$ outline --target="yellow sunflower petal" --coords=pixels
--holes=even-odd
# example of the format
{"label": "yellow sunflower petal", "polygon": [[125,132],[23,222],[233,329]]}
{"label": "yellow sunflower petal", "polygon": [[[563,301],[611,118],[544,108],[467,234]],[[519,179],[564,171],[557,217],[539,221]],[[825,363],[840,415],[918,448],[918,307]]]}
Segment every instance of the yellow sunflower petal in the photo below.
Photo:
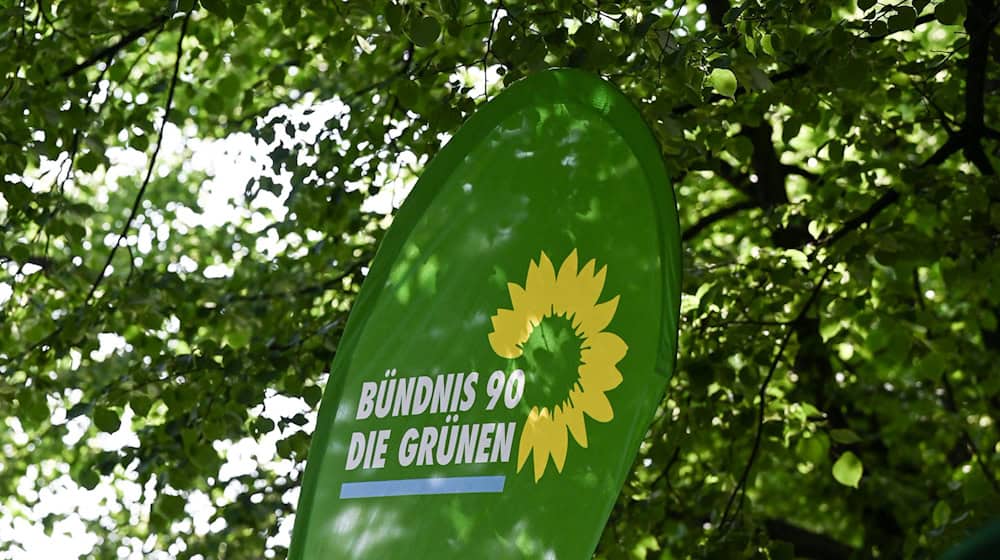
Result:
{"label": "yellow sunflower petal", "polygon": [[576,310],[574,321],[574,326],[580,333],[583,338],[589,338],[600,332],[607,327],[616,312],[619,300],[618,295],[610,300],[596,305],[590,308],[580,309]]}
{"label": "yellow sunflower petal", "polygon": [[587,296],[585,300],[589,306],[593,306],[598,300],[603,289],[605,282],[607,270],[607,266],[603,267],[594,274],[595,260],[590,260],[579,275],[586,280],[586,292]]}
{"label": "yellow sunflower petal", "polygon": [[534,439],[533,456],[534,475],[536,482],[541,478],[547,466],[548,458],[551,453],[552,437],[552,418],[548,409],[543,407],[537,415],[535,425],[536,431]]}
{"label": "yellow sunflower petal", "polygon": [[553,312],[557,315],[572,313],[577,295],[577,270],[578,262],[577,251],[574,249],[566,258],[561,265],[556,277],[556,289],[553,295]]}
{"label": "yellow sunflower petal", "polygon": [[557,281],[560,282],[567,280],[575,279],[577,275],[578,257],[576,249],[574,249],[566,258],[561,265],[557,275]]}
{"label": "yellow sunflower petal", "polygon": [[562,408],[563,421],[574,438],[581,447],[586,448],[588,443],[585,425],[582,410],[576,407],[573,400],[573,391]]}
{"label": "yellow sunflower petal", "polygon": [[550,450],[552,458],[558,472],[562,471],[566,458],[568,442],[567,431],[564,414],[562,412],[561,407],[555,407],[553,415],[553,419],[549,427],[550,433],[547,434],[550,442]]}
{"label": "yellow sunflower petal", "polygon": [[606,367],[613,366],[619,362],[625,355],[628,347],[624,341],[616,334],[609,332],[600,332],[587,339],[581,352],[581,361],[585,364],[591,364],[600,367]]}
{"label": "yellow sunflower petal", "polygon": [[533,260],[529,265],[525,287],[524,307],[527,314],[534,316],[539,320],[551,312],[552,302],[556,293],[556,279],[553,265],[546,254],[543,251],[537,265]]}
{"label": "yellow sunflower petal", "polygon": [[491,319],[493,330],[488,336],[491,347],[500,356],[506,358],[517,358],[523,353],[519,346],[529,337],[532,326],[525,315],[514,310],[504,309],[498,309],[496,314]]}
{"label": "yellow sunflower petal", "polygon": [[582,342],[578,380],[560,404],[552,409],[533,407],[525,421],[518,447],[517,472],[522,469],[531,454],[536,483],[545,473],[550,456],[558,472],[564,469],[570,434],[581,447],[588,447],[585,415],[597,421],[607,422],[614,418],[614,411],[605,393],[617,387],[624,380],[616,365],[626,354],[628,347],[620,337],[605,331],[617,311],[619,296],[598,304],[607,275],[607,266],[595,272],[596,261],[591,259],[578,271],[579,255],[575,249],[559,264],[558,272],[546,253],[542,251],[538,260],[530,262],[523,286],[512,282],[508,286],[512,309],[499,309],[492,318],[493,332],[489,334],[489,342],[497,354],[506,358],[516,358],[523,354],[522,346],[529,338],[533,329],[548,315],[567,315]]}
{"label": "yellow sunflower petal", "polygon": [[517,472],[520,472],[529,454],[535,446],[536,431],[538,416],[538,408],[533,406],[523,426],[518,449]]}
{"label": "yellow sunflower petal", "polygon": [[602,422],[607,422],[614,418],[614,413],[609,401],[603,392],[589,389],[585,386],[584,389],[574,396],[574,401],[579,408],[586,414],[595,420]]}
{"label": "yellow sunflower petal", "polygon": [[510,282],[507,285],[513,310],[523,309],[525,302],[525,289],[516,283]]}
{"label": "yellow sunflower petal", "polygon": [[622,383],[622,377],[620,371],[614,366],[598,366],[594,364],[583,364],[578,369],[581,384],[585,391],[596,391],[605,392],[615,388]]}
{"label": "yellow sunflower petal", "polygon": [[557,276],[557,288],[554,303],[554,309],[557,314],[564,314],[572,316],[588,306],[582,300],[586,298],[586,281],[581,279],[577,274],[578,261],[575,249],[563,263]]}

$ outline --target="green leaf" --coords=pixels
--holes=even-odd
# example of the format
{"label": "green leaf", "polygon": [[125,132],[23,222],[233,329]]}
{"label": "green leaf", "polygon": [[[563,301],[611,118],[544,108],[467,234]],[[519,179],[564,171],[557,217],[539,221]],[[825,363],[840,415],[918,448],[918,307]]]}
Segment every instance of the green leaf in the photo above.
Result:
{"label": "green leaf", "polygon": [[271,69],[268,74],[268,79],[272,85],[282,85],[285,79],[286,71],[284,67],[279,65]]}
{"label": "green leaf", "polygon": [[768,548],[768,558],[771,560],[793,560],[796,558],[795,551],[795,546],[791,543],[779,541],[772,541]]}
{"label": "green leaf", "polygon": [[715,68],[710,75],[710,80],[714,89],[721,95],[732,98],[734,96],[738,86],[737,80],[735,75],[731,70],[722,68]]}
{"label": "green leaf", "polygon": [[844,152],[844,145],[841,141],[834,140],[829,143],[827,147],[830,161],[837,163],[843,162]]}
{"label": "green leaf", "polygon": [[944,0],[935,7],[934,14],[938,21],[947,25],[954,25],[959,23],[965,15],[966,9],[964,0]]}
{"label": "green leaf", "polygon": [[744,37],[744,41],[746,49],[752,55],[756,55],[757,43],[755,36],[751,33],[747,33]]}
{"label": "green leaf", "polygon": [[77,478],[77,482],[83,487],[88,490],[94,490],[100,482],[100,475],[95,470],[87,468],[81,471]]}
{"label": "green leaf", "polygon": [[750,71],[751,82],[754,89],[760,91],[765,91],[773,87],[773,83],[767,75],[757,67],[752,67]]}
{"label": "green leaf", "polygon": [[310,407],[315,407],[322,397],[322,389],[317,386],[314,385],[303,388],[302,397]]}
{"label": "green leaf", "polygon": [[101,407],[95,410],[93,414],[93,420],[96,427],[103,432],[112,433],[118,431],[121,425],[121,421],[118,413],[108,408]]}
{"label": "green leaf", "polygon": [[390,29],[397,32],[401,32],[403,29],[402,25],[404,18],[404,13],[401,6],[395,3],[390,3],[385,7],[384,14],[385,19]]}
{"label": "green leaf", "polygon": [[203,106],[205,110],[212,114],[222,114],[225,109],[225,101],[222,95],[216,92],[213,92],[205,98]]}
{"label": "green leaf", "polygon": [[297,25],[301,18],[301,10],[298,4],[286,4],[281,13],[281,18],[283,26],[287,29],[293,28]]}
{"label": "green leaf", "polygon": [[239,23],[244,19],[247,9],[247,5],[241,1],[229,3],[228,15],[234,23]]}
{"label": "green leaf", "polygon": [[224,96],[235,98],[240,93],[241,83],[238,77],[234,74],[229,74],[218,81],[217,88],[218,92]]}
{"label": "green leaf", "polygon": [[739,160],[747,160],[753,155],[753,143],[744,135],[738,135],[730,138],[727,143],[727,151]]}
{"label": "green leaf", "polygon": [[771,56],[776,56],[776,49],[774,45],[776,37],[771,34],[766,34],[761,39],[761,47],[764,51],[766,53]]}
{"label": "green leaf", "polygon": [[857,488],[863,473],[863,466],[861,461],[852,451],[847,451],[841,455],[832,467],[832,473],[834,477],[840,484],[854,488]]}
{"label": "green leaf", "polygon": [[887,20],[889,32],[895,32],[909,30],[914,27],[916,20],[916,11],[911,7],[907,6],[897,7],[897,12]]}
{"label": "green leaf", "polygon": [[80,170],[86,173],[91,173],[95,171],[100,163],[100,156],[94,152],[88,151],[79,157],[76,162],[76,167]]}
{"label": "green leaf", "polygon": [[861,441],[861,438],[853,431],[849,429],[832,429],[830,432],[830,437],[836,442],[844,444],[853,444]]}
{"label": "green leaf", "polygon": [[276,424],[270,419],[262,416],[255,419],[253,426],[255,430],[262,435],[267,434],[274,430]]}
{"label": "green leaf", "polygon": [[401,106],[407,109],[418,111],[419,107],[420,89],[412,80],[400,80],[396,86],[396,96]]}
{"label": "green leaf", "polygon": [[428,47],[434,44],[441,32],[441,25],[433,16],[426,15],[417,19],[413,24],[410,30],[410,36],[415,45],[422,47]]}
{"label": "green leaf", "polygon": [[214,15],[224,18],[229,16],[226,4],[223,0],[201,0],[201,5]]}
{"label": "green leaf", "polygon": [[933,509],[932,516],[933,523],[935,527],[942,527],[947,524],[951,517],[951,508],[948,502],[942,500],[937,503]]}
{"label": "green leaf", "polygon": [[809,259],[807,255],[800,250],[794,249],[789,249],[785,253],[795,267],[803,269],[808,269],[809,265]]}
{"label": "green leaf", "polygon": [[157,510],[169,518],[175,519],[181,516],[184,512],[185,501],[183,497],[179,496],[161,493],[157,500],[156,507]]}
{"label": "green leaf", "polygon": [[130,147],[143,152],[147,150],[149,146],[149,134],[133,134],[129,139],[129,143]]}
{"label": "green leaf", "polygon": [[863,11],[866,11],[873,7],[876,3],[876,0],[858,0],[857,4],[859,9]]}
{"label": "green leaf", "polygon": [[137,417],[142,417],[146,416],[151,408],[153,403],[152,399],[145,395],[139,394],[140,395],[133,396],[130,402],[130,406]]}
{"label": "green leaf", "polygon": [[193,463],[197,466],[205,470],[218,461],[218,454],[210,444],[206,443],[202,443],[194,446],[189,452],[188,455]]}
{"label": "green leaf", "polygon": [[22,405],[25,418],[33,425],[38,425],[50,418],[50,412],[45,395],[34,389],[26,389],[20,394],[19,399]]}
{"label": "green leaf", "polygon": [[829,439],[824,435],[820,433],[807,438],[803,438],[799,440],[796,446],[796,451],[799,457],[814,464],[824,464],[829,451]]}
{"label": "green leaf", "polygon": [[92,404],[88,402],[80,402],[72,407],[67,411],[66,416],[67,420],[70,420],[88,413],[92,408]]}

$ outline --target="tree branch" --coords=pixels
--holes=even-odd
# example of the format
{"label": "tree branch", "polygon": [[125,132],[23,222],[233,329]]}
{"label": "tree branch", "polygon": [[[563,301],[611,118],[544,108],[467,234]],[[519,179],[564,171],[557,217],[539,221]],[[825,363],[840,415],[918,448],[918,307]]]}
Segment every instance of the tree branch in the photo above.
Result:
{"label": "tree branch", "polygon": [[[770,81],[774,84],[806,75],[814,69],[810,65],[803,63],[798,63],[785,70],[768,77]],[[721,25],[721,18],[729,8],[729,0],[714,0],[708,3],[709,14],[717,25]],[[674,116],[682,115],[699,107],[699,105],[691,104],[683,104],[673,108],[671,112]],[[718,94],[714,94],[708,98],[708,104],[713,104],[719,101],[726,100],[731,98]],[[934,15],[922,15],[916,19],[915,26],[934,20]],[[881,36],[871,36],[864,39],[870,42],[878,42],[893,34],[889,33]],[[734,97],[738,97],[748,91],[745,87],[740,86],[735,92]]]}
{"label": "tree branch", "polygon": [[840,228],[831,234],[819,240],[817,244],[824,245],[832,245],[851,232],[856,230],[872,221],[881,212],[899,200],[900,196],[899,192],[891,188],[881,196],[865,211],[844,223]]}
{"label": "tree branch", "polygon": [[984,175],[995,175],[995,170],[980,141],[985,133],[985,111],[986,69],[992,32],[997,23],[994,0],[970,0],[968,4],[968,14],[965,21],[965,28],[970,37],[969,46],[969,53],[966,63],[965,117],[961,133],[963,144],[963,155]]}
{"label": "tree branch", "polygon": [[488,86],[488,58],[491,53],[493,38],[496,26],[496,19],[501,6],[499,4],[493,11],[490,22],[490,27],[487,39],[484,53],[482,58],[483,82],[484,90],[483,95],[486,101],[489,101]]}
{"label": "tree branch", "polygon": [[[52,267],[56,262],[52,259],[43,255],[30,255],[24,258],[22,262],[37,266],[44,270]],[[16,260],[13,256],[5,254],[0,254],[0,264],[2,264]]]}
{"label": "tree branch", "polygon": [[789,173],[782,163],[772,140],[773,129],[766,119],[758,126],[744,126],[740,134],[747,138],[752,144],[751,164],[758,178],[753,191],[753,195],[761,207],[767,209],[787,204],[789,200],[786,189],[786,180]]}
{"label": "tree branch", "polygon": [[965,29],[969,36],[969,54],[966,61],[965,120],[965,128],[974,133],[981,133],[984,127],[985,109],[986,66],[989,52],[990,35],[996,23],[992,16],[995,8],[992,0],[969,0],[968,6],[969,13],[965,20]]}
{"label": "tree branch", "polygon": [[347,267],[341,273],[318,284],[304,286],[292,290],[276,292],[264,292],[252,294],[230,296],[221,301],[219,308],[234,302],[249,302],[262,301],[320,294],[342,283],[344,279],[354,274],[370,262],[370,253],[357,260]]}
{"label": "tree branch", "polygon": [[[831,234],[820,239],[816,243],[820,245],[833,245],[849,233],[869,223],[884,210],[900,200],[900,192],[890,187],[886,192],[879,197],[868,209],[841,225],[839,229]],[[950,137],[940,148],[917,168],[923,168],[940,165],[961,148],[961,141],[958,135]]]}
{"label": "tree branch", "polygon": [[[167,15],[160,15],[147,24],[130,32],[123,36],[116,42],[93,53],[84,60],[61,72],[58,76],[59,79],[65,80],[102,60],[112,57],[151,31],[161,27],[171,18]],[[189,12],[185,17],[185,23],[190,16]],[[50,85],[52,81],[50,81],[45,84]]]}
{"label": "tree branch", "polygon": [[[914,28],[920,25],[934,21],[936,17],[933,13],[929,13],[917,17],[914,23]],[[881,35],[875,35],[864,38],[866,41],[874,43],[883,40],[896,33],[903,31],[903,30],[889,32]]]}
{"label": "tree branch", "polygon": [[[967,429],[963,425],[961,431],[965,445],[978,464],[984,475],[996,493],[1000,494],[1000,485],[994,473],[987,463],[983,458],[978,446],[972,438]],[[946,409],[954,415],[958,417],[959,411],[955,397],[954,390],[948,377],[948,373],[946,371],[942,376],[942,382],[944,389]],[[960,418],[958,420],[960,423],[964,421]]]}
{"label": "tree branch", "polygon": [[[995,171],[981,144],[982,137],[997,137],[997,133],[985,125],[985,77],[990,35],[997,24],[994,12],[996,8],[992,0],[973,0],[968,5],[978,13],[970,13],[966,20],[966,29],[970,36],[970,52],[966,64],[965,116],[960,131],[949,135],[948,140],[918,167],[923,168],[940,165],[960,150],[971,163],[984,175],[995,175]],[[889,188],[871,207],[842,225],[838,230],[818,242],[822,245],[832,245],[849,233],[872,221],[877,215],[900,199],[899,191]]]}
{"label": "tree branch", "polygon": [[82,305],[87,306],[95,294],[112,262],[117,251],[126,237],[136,216],[154,172],[156,161],[162,145],[165,127],[169,119],[180,71],[181,61],[183,57],[183,41],[186,35],[191,14],[190,10],[185,15],[182,21],[179,37],[177,42],[175,62],[156,144],[148,165],[146,174],[135,199],[129,215],[119,235],[97,277],[94,281]]}
{"label": "tree branch", "polygon": [[758,207],[757,203],[747,199],[746,201],[738,202],[715,211],[701,218],[694,224],[683,232],[682,237],[682,241],[688,241],[694,238],[703,230],[717,222],[733,215],[741,211]]}
{"label": "tree branch", "polygon": [[[758,392],[758,412],[754,440],[749,457],[739,480],[727,502],[720,523],[720,528],[724,528],[729,524],[732,507],[738,495],[741,505],[746,491],[746,484],[760,448],[767,402],[767,390],[793,333],[795,329],[787,328]],[[789,324],[791,326],[801,321],[816,301],[832,269],[827,267],[806,301],[795,317]]]}
{"label": "tree branch", "polygon": [[818,560],[841,560],[852,557],[856,550],[852,547],[825,535],[813,532],[779,519],[767,519],[764,524],[769,535],[774,539],[790,543],[794,548],[794,553],[796,557],[810,558]]}
{"label": "tree branch", "polygon": [[[71,145],[68,157],[68,168],[62,180],[56,179],[58,182],[58,190],[61,194],[64,190],[66,182],[72,177],[76,158],[78,154],[80,142],[83,132],[83,126],[77,126],[71,141]],[[112,57],[109,56],[104,67],[94,82],[88,95],[87,101],[84,105],[84,111],[89,112],[94,97],[100,89],[100,85],[112,63]]]}

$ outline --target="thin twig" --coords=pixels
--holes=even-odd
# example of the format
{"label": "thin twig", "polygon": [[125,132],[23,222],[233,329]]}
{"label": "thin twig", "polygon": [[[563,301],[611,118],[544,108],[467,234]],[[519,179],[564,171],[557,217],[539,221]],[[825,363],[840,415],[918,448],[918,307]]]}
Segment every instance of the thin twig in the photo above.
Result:
{"label": "thin twig", "polygon": [[486,101],[489,101],[488,88],[488,65],[488,58],[491,52],[493,38],[496,25],[496,19],[500,9],[500,4],[494,9],[491,17],[489,34],[487,39],[486,48],[482,59],[483,73],[484,97]]}
{"label": "thin twig", "polygon": [[802,320],[816,301],[832,269],[827,267],[805,303],[796,316],[790,323],[779,345],[778,350],[773,359],[758,392],[758,416],[753,445],[749,457],[739,480],[728,500],[720,524],[720,528],[725,528],[729,522],[731,509],[738,495],[742,504],[746,491],[746,484],[760,448],[767,402],[766,392],[780,362],[787,346],[794,331],[790,326]]}
{"label": "thin twig", "polygon": [[[85,69],[102,60],[114,56],[119,52],[130,45],[149,32],[162,26],[171,18],[167,15],[160,15],[145,25],[129,32],[113,44],[98,50],[84,60],[61,72],[58,77],[65,80]],[[190,15],[190,11],[185,17],[185,25]]]}
{"label": "thin twig", "polygon": [[[83,130],[83,125],[75,129],[68,158],[68,167],[63,178],[60,181],[57,175],[56,180],[58,180],[58,192],[62,195],[66,183],[71,178],[75,164],[75,160],[79,150],[79,145]],[[89,110],[96,93],[100,90],[100,85],[113,62],[113,56],[106,59],[104,68],[100,72],[91,89],[84,107],[85,114]]]}
{"label": "thin twig", "polygon": [[703,230],[709,227],[715,223],[741,211],[759,207],[756,202],[747,200],[735,203],[729,206],[724,207],[700,218],[697,222],[683,232],[682,237],[682,241],[688,241],[694,238]]}
{"label": "thin twig", "polygon": [[177,42],[175,63],[156,144],[148,165],[146,174],[135,199],[129,215],[119,235],[97,277],[93,283],[84,301],[83,306],[88,305],[102,282],[108,269],[111,265],[115,255],[122,242],[126,238],[138,211],[154,172],[156,161],[162,145],[165,127],[169,119],[180,71],[181,61],[183,57],[183,44],[191,14],[190,10],[185,15],[182,22],[179,37]]}
{"label": "thin twig", "polygon": [[[962,436],[969,451],[975,459],[986,478],[996,493],[1000,495],[1000,484],[992,470],[983,458],[978,446],[963,425],[961,429]],[[942,381],[945,391],[945,403],[947,410],[956,416],[960,416],[953,388],[946,372],[942,376]],[[958,422],[962,422],[960,417]]]}

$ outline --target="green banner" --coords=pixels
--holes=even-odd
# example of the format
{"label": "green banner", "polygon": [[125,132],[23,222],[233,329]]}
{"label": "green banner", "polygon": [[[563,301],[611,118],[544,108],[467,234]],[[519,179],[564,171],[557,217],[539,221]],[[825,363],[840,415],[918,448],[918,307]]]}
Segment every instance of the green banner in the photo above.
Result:
{"label": "green banner", "polygon": [[656,142],[633,105],[610,84],[579,71],[560,70],[537,74],[512,86],[476,113],[428,166],[387,232],[353,310],[331,370],[307,464],[290,551],[291,559],[585,559],[592,554],[671,373],[675,359],[680,295],[680,245],[675,204]]}

